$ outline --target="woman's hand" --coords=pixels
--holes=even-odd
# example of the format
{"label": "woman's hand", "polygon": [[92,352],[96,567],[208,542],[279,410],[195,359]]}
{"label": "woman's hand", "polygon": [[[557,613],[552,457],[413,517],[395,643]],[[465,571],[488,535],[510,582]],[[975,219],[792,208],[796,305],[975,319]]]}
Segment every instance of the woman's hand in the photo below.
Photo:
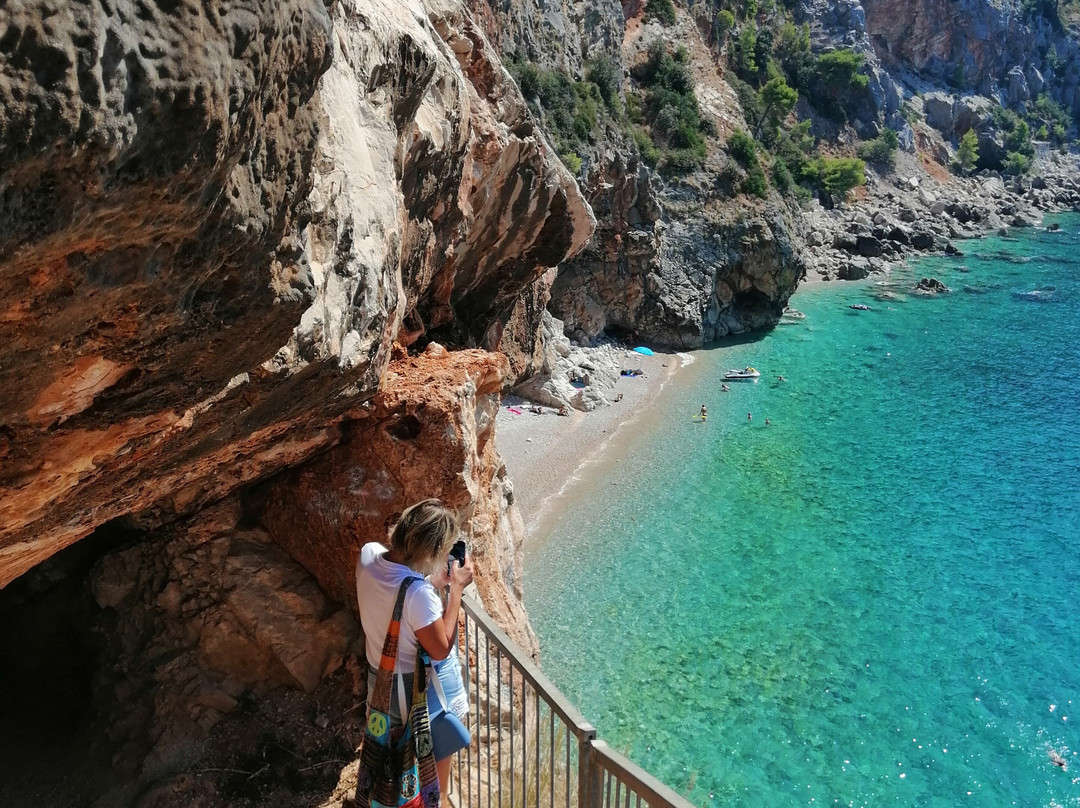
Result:
{"label": "woman's hand", "polygon": [[450,568],[450,581],[451,589],[460,592],[474,580],[474,570],[471,555],[466,555],[463,565],[452,564]]}

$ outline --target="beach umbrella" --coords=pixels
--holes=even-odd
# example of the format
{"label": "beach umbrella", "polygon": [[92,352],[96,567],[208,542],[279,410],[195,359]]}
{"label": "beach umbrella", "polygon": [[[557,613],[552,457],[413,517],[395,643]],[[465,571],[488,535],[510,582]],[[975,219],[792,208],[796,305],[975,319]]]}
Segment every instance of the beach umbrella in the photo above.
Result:
{"label": "beach umbrella", "polygon": [[649,356],[654,356],[654,352],[650,349],[646,347],[642,346],[634,347],[632,351],[642,355]]}

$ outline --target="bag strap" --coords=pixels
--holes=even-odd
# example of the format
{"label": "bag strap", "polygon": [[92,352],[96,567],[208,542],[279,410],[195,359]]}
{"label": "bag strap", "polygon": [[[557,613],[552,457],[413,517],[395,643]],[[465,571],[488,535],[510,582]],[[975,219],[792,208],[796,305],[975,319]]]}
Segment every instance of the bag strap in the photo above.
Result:
{"label": "bag strap", "polygon": [[414,577],[404,579],[399,588],[392,615],[385,638],[378,668],[374,693],[369,695],[369,703],[372,708],[388,714],[390,710],[391,687],[397,660],[400,631],[400,625],[406,594],[411,585],[421,579]]}

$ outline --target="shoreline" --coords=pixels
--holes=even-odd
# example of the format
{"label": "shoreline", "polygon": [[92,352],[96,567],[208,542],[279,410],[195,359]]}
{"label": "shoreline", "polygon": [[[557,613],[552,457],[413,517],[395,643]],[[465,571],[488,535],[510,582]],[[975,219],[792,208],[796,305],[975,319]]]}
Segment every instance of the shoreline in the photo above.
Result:
{"label": "shoreline", "polygon": [[558,416],[553,408],[543,407],[543,414],[537,415],[530,411],[531,404],[512,396],[504,398],[496,418],[496,444],[514,488],[514,501],[525,526],[525,540],[527,549],[543,539],[566,510],[576,491],[589,487],[604,464],[618,462],[622,454],[618,444],[631,432],[630,428],[658,410],[654,406],[674,378],[695,362],[694,356],[683,353],[658,353],[651,357],[627,352],[623,359],[623,368],[642,368],[644,376],[618,378],[613,395],[623,394],[621,400],[589,412],[571,410],[569,416]]}

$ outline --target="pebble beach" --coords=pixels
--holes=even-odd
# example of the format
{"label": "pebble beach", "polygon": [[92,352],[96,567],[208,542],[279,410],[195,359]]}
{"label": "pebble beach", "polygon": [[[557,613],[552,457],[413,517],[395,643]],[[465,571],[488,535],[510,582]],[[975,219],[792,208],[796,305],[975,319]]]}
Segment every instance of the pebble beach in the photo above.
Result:
{"label": "pebble beach", "polygon": [[621,376],[608,396],[610,404],[588,412],[570,410],[569,416],[560,416],[552,407],[541,407],[541,415],[531,411],[532,404],[512,396],[505,398],[497,417],[496,442],[514,485],[515,501],[526,527],[527,539],[532,543],[541,539],[579,491],[587,489],[606,464],[619,462],[621,447],[625,446],[645,419],[656,417],[656,405],[677,374],[686,374],[694,359],[686,354],[660,354],[645,356],[627,351],[623,361],[623,368],[644,370],[643,376]]}

